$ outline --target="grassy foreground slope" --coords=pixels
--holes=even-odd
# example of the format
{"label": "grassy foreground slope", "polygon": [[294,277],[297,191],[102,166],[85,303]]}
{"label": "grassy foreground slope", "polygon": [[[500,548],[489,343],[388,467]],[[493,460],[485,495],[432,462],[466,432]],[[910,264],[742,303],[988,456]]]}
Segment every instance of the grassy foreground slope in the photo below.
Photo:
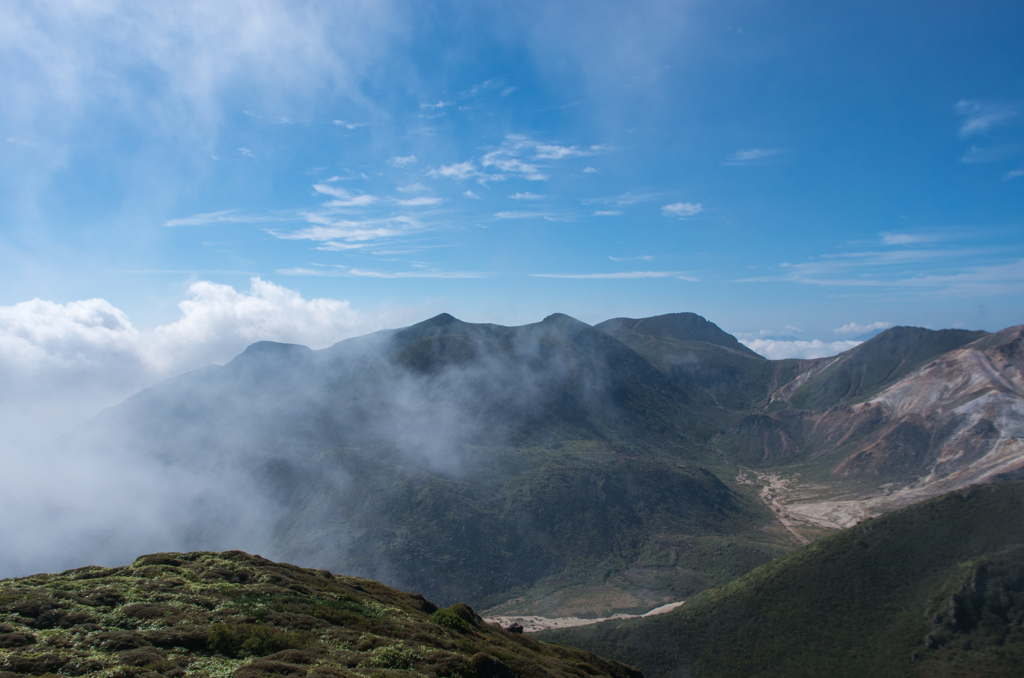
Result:
{"label": "grassy foreground slope", "polygon": [[155,678],[159,676],[233,676],[241,678],[280,676],[398,678],[409,676],[473,678],[505,678],[539,676],[642,678],[636,670],[576,649],[553,646],[485,624],[464,603],[440,610],[420,595],[403,593],[376,582],[281,564],[237,551],[219,553],[158,554],[141,557],[130,566],[117,568],[86,567],[57,575],[45,574],[0,581],[0,678],[53,675]]}
{"label": "grassy foreground slope", "polygon": [[1008,483],[957,492],[859,524],[759,568],[721,588],[702,593],[677,610],[664,616],[541,633],[538,637],[581,647],[636,665],[649,676],[1020,676],[1024,655],[1024,483]]}

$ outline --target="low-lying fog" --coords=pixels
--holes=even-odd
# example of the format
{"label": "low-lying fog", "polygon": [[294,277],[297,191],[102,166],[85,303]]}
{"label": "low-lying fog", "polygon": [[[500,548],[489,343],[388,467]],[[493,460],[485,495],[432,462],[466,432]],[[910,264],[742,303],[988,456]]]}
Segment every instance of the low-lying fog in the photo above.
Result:
{"label": "low-lying fog", "polygon": [[[578,372],[578,365],[561,365],[542,351],[535,338],[521,337],[501,355],[429,377],[381,363],[360,377],[364,393],[339,395],[337,383],[320,380],[316,367],[300,372],[300,384],[283,374],[273,389],[247,390],[236,374],[218,387],[201,366],[227,363],[252,343],[266,339],[323,349],[342,339],[421,320],[424,311],[356,312],[344,300],[304,299],[294,292],[254,277],[248,292],[206,282],[193,284],[178,321],[146,332],[135,328],[124,313],[101,298],[62,304],[35,300],[0,309],[0,453],[5,471],[0,475],[0,578],[95,564],[117,565],[151,551],[237,548],[274,557],[273,531],[281,515],[282,498],[266,492],[266,462],[275,455],[302,456],[295,439],[312,440],[311,446],[367,445],[414,465],[455,474],[466,472],[464,450],[473,444],[503,445],[508,431],[491,424],[507,416],[530,418],[546,406],[541,396]],[[120,419],[102,410],[153,384],[198,369],[118,409]],[[603,408],[605,383],[573,383],[584,403]],[[343,472],[319,470],[340,492],[347,480]],[[322,412],[316,424],[302,421],[313,411]],[[161,421],[148,421],[161,412],[174,413]],[[306,474],[319,473],[311,459]],[[316,436],[335,437],[326,444]]]}

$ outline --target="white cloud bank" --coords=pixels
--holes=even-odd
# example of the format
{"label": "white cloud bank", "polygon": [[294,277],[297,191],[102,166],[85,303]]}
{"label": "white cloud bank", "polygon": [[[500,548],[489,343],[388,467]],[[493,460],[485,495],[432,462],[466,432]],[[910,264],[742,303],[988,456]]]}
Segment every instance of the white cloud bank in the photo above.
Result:
{"label": "white cloud bank", "polygon": [[386,326],[400,326],[414,319],[410,308],[364,313],[354,310],[348,301],[323,298],[305,299],[298,293],[254,276],[248,290],[237,291],[232,286],[203,281],[190,285],[188,298],[180,302],[181,318],[146,332],[134,327],[127,315],[104,299],[89,299],[62,304],[36,299],[0,308],[0,449],[30,444],[60,434],[123,398],[164,378],[208,364],[227,362],[251,343],[262,340],[296,343],[323,349],[344,338],[368,333]]}
{"label": "white cloud bank", "polygon": [[739,339],[739,341],[755,352],[772,360],[777,360],[794,358],[807,359],[831,356],[852,349],[863,342],[848,340],[825,342],[816,339],[808,341],[802,340],[790,341],[758,338],[756,339]]}

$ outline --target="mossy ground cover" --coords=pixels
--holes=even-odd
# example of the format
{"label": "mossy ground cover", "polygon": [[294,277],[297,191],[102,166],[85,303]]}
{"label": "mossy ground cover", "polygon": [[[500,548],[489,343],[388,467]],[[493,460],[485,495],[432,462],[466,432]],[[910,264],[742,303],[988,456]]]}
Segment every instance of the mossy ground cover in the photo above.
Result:
{"label": "mossy ground cover", "polygon": [[118,678],[229,676],[244,678],[279,676],[397,678],[416,675],[437,678],[526,678],[532,676],[612,676],[616,678],[640,678],[636,670],[583,651],[550,645],[485,624],[467,605],[459,604],[441,610],[418,594],[403,593],[376,582],[290,566],[236,551],[221,553],[158,554],[141,557],[129,566],[117,568],[88,567],[56,575],[46,574],[0,581],[0,678],[91,675]]}

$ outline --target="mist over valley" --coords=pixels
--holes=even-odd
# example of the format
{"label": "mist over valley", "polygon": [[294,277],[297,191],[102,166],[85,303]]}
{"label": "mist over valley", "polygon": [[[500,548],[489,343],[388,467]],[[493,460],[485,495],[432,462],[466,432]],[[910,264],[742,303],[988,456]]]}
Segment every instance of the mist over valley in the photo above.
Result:
{"label": "mist over valley", "polygon": [[469,324],[444,314],[412,326],[349,339],[316,351],[297,345],[257,341],[226,365],[201,368],[142,391],[38,451],[33,476],[20,481],[18,521],[5,526],[4,575],[15,576],[92,564],[121,565],[142,552],[241,549],[297,564],[372,578],[445,604],[462,601],[503,613],[598,616],[641,612],[718,585],[828,532],[906,504],[973,484],[1017,478],[1023,465],[1022,428],[1021,327],[995,333],[893,328],[834,358],[772,361],[764,359],[700,316],[682,313],[638,320],[614,319],[592,327],[562,314],[521,327]]}

